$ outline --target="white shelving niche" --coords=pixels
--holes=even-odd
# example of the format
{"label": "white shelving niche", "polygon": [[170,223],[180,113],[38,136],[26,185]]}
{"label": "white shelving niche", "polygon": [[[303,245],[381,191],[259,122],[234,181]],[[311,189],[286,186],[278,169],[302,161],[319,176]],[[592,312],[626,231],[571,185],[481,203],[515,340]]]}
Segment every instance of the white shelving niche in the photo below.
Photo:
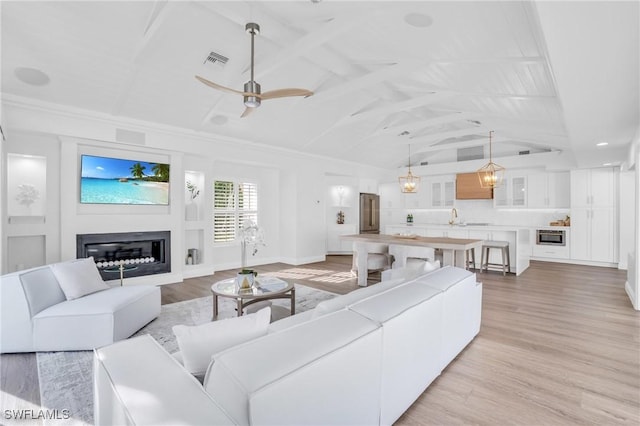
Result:
{"label": "white shelving niche", "polygon": [[207,189],[212,185],[207,185],[207,173],[201,170],[197,170],[190,161],[186,158],[184,177],[184,225],[182,253],[174,253],[182,259],[183,267],[183,278],[189,278],[213,274],[212,258],[212,224],[206,219],[210,216],[208,207],[211,195]]}

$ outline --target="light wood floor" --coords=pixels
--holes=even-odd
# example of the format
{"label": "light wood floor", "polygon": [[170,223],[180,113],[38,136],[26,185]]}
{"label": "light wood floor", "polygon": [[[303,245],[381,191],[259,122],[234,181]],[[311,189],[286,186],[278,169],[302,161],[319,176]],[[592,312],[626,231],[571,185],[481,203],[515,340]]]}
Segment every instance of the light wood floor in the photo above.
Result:
{"label": "light wood floor", "polygon": [[[483,310],[481,331],[471,344],[458,356],[398,421],[397,425],[442,425],[465,424],[497,425],[510,424],[536,425],[549,424],[578,425],[640,424],[640,313],[633,310],[624,290],[625,272],[614,269],[533,261],[531,267],[519,277],[493,272],[478,274],[478,280],[483,282]],[[1,355],[0,382],[3,398],[0,409],[27,408],[29,403],[39,406],[39,392],[34,354]],[[345,276],[351,265],[351,256],[328,256],[327,261],[296,267],[284,264],[265,265],[256,268],[260,273],[285,272],[299,283],[324,290],[344,294],[357,288],[355,279]],[[211,282],[235,275],[235,270],[218,272],[212,277],[197,278],[162,287],[162,304],[210,295]],[[375,274],[370,276],[371,285],[380,280]]]}

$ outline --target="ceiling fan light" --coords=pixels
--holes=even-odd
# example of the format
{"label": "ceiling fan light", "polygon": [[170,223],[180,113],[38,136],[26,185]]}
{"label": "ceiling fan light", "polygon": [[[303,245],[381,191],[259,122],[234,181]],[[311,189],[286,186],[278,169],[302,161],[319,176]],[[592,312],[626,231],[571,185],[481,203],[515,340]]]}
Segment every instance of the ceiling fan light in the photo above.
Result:
{"label": "ceiling fan light", "polygon": [[[254,81],[249,81],[244,84],[244,92],[260,95],[261,91],[260,84]],[[261,105],[261,101],[260,97],[256,96],[244,96],[244,105],[250,108],[255,108]]]}

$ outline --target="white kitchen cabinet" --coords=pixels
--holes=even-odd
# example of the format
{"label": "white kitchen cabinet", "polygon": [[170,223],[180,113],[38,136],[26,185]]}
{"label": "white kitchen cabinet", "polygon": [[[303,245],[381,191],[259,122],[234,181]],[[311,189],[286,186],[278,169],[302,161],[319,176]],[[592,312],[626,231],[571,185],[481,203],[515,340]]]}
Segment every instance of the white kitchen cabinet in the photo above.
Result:
{"label": "white kitchen cabinet", "polygon": [[526,176],[516,175],[505,175],[502,185],[494,189],[494,207],[523,207],[527,206],[527,180]]}
{"label": "white kitchen cabinet", "polygon": [[613,207],[615,199],[615,169],[608,168],[583,169],[571,171],[571,207],[576,208],[589,207],[587,208],[602,207]]}
{"label": "white kitchen cabinet", "polygon": [[329,224],[327,231],[327,254],[352,254],[352,241],[344,240],[339,236],[356,234],[356,224]]}
{"label": "white kitchen cabinet", "polygon": [[[428,190],[427,191],[428,186],[422,186],[422,184],[417,193],[403,193],[402,195],[404,199],[404,207],[407,209],[424,209],[429,207],[430,202]],[[399,186],[398,191],[400,192]]]}
{"label": "white kitchen cabinet", "polygon": [[527,206],[530,208],[570,208],[570,178],[568,172],[550,172],[548,173],[538,173],[530,174],[527,179]]}
{"label": "white kitchen cabinet", "polygon": [[380,205],[380,209],[400,209],[405,208],[405,200],[404,195],[406,194],[401,193],[399,185],[394,183],[384,183],[379,185]]}
{"label": "white kitchen cabinet", "polygon": [[581,260],[599,262],[607,262],[611,263],[616,261],[615,233],[614,232],[614,212],[612,208],[576,208],[571,210],[571,233],[572,237],[571,246],[571,258],[575,260]]}
{"label": "white kitchen cabinet", "polygon": [[617,254],[615,230],[615,211],[616,173],[613,168],[597,168],[576,170],[571,172],[571,227],[572,233],[571,258],[577,260],[612,263],[617,262]]}
{"label": "white kitchen cabinet", "polygon": [[434,208],[453,207],[455,198],[455,177],[451,176],[447,176],[445,177],[435,177],[430,186],[430,207]]}
{"label": "white kitchen cabinet", "polygon": [[548,258],[553,260],[568,259],[570,258],[570,251],[568,246],[560,246],[542,245],[538,245],[534,244],[532,251],[532,256],[542,258]]}

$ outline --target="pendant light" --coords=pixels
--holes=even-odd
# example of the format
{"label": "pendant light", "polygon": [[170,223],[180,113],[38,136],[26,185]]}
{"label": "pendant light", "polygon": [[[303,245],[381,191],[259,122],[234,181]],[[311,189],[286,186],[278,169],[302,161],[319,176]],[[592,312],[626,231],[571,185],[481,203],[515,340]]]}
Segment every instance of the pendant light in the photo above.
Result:
{"label": "pendant light", "polygon": [[489,163],[488,163],[477,171],[478,177],[482,188],[494,188],[499,187],[502,183],[504,175],[505,168],[497,164],[492,161],[492,137],[493,131],[489,131],[489,155],[490,153]]}
{"label": "pendant light", "polygon": [[409,147],[409,155],[408,172],[406,176],[401,176],[398,178],[400,187],[402,193],[417,193],[421,179],[420,177],[412,174],[411,170],[410,149],[410,144]]}

